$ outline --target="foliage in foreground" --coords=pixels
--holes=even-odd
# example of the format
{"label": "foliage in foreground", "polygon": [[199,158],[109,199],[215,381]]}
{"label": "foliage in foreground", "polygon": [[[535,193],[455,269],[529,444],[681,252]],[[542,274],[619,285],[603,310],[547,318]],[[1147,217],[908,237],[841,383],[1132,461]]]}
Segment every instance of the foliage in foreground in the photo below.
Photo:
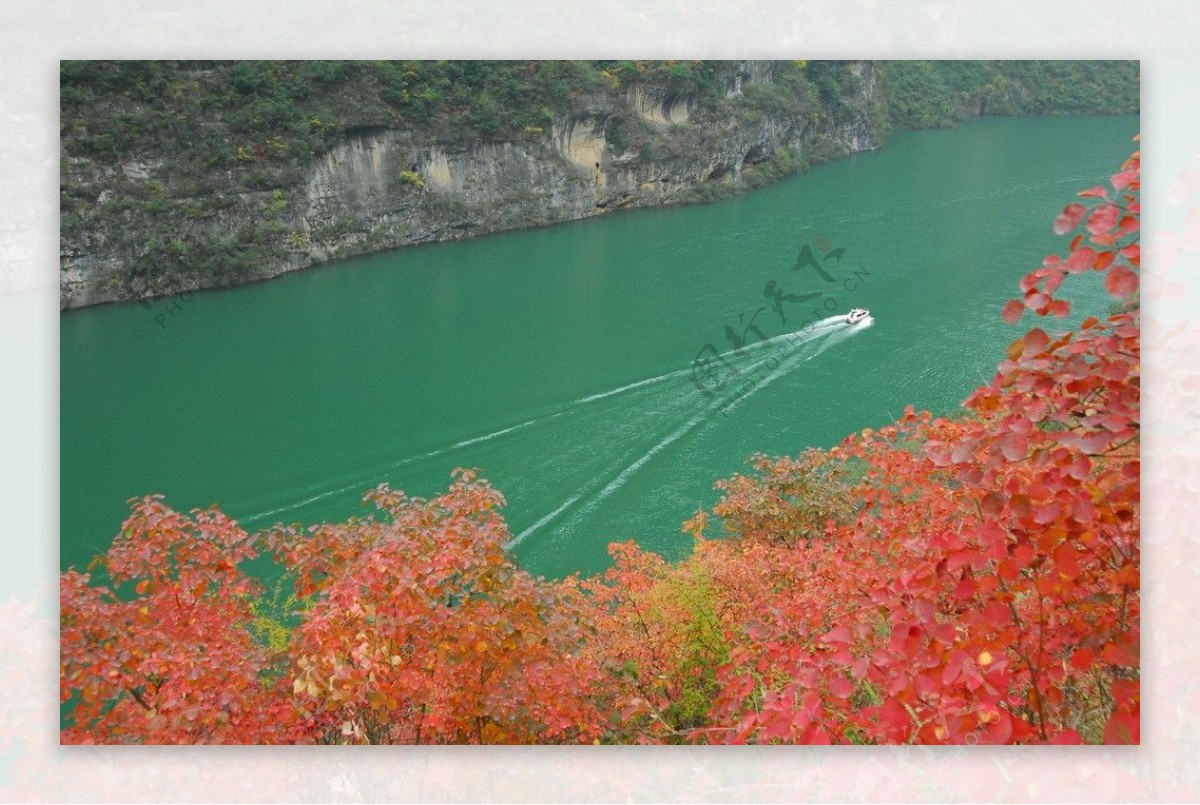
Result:
{"label": "foliage in foreground", "polygon": [[[1137,743],[1140,717],[1139,276],[1140,162],[1136,153],[1106,185],[1088,189],[1055,220],[1056,232],[1077,233],[1065,259],[1052,256],[1021,282],[1022,297],[1005,305],[1004,318],[1068,316],[1071,305],[1057,293],[1068,275],[1097,271],[1120,306],[1104,320],[1088,317],[1076,331],[1054,336],[1037,326],[1013,342],[993,381],[970,396],[965,417],[947,420],[909,409],[899,422],[851,436],[837,448],[778,459],[756,457],[754,473],[718,483],[726,540],[705,539],[710,514],[701,511],[684,526],[697,539],[694,556],[674,567],[631,543],[611,546],[615,566],[600,577],[552,582],[532,577],[512,562],[500,494],[469,471],[458,471],[448,493],[427,502],[381,486],[367,495],[379,513],[345,523],[249,535],[217,511],[173,512],[153,495],[139,502],[101,564],[120,594],[71,569],[61,581],[61,692],[71,711],[63,742],[466,742]],[[238,567],[264,548],[290,571],[298,604],[290,640],[262,639],[261,586]]]}

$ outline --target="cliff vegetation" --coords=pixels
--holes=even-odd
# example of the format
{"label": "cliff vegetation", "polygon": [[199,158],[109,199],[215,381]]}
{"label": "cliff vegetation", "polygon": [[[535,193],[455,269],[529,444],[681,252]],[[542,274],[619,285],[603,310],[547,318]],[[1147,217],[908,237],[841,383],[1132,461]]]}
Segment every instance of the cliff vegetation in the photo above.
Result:
{"label": "cliff vegetation", "polygon": [[61,306],[151,297],[197,288],[240,284],[326,261],[408,244],[459,238],[586,217],[615,209],[713,200],[767,183],[821,161],[881,146],[894,129],[947,125],[973,114],[1130,113],[1138,110],[1137,62],[306,61],[68,61],[61,64]]}

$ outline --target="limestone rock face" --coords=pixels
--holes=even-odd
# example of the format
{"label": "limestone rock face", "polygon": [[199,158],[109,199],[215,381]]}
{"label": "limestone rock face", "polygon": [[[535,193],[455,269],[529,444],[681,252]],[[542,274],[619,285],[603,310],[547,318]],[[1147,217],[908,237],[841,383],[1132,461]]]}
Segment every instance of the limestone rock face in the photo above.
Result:
{"label": "limestone rock face", "polygon": [[[375,126],[354,132],[311,162],[293,186],[273,191],[228,193],[194,222],[185,236],[200,244],[226,243],[235,238],[262,238],[273,246],[260,264],[240,267],[233,279],[229,274],[158,277],[152,268],[129,275],[139,226],[149,230],[149,222],[129,219],[125,232],[63,229],[60,265],[60,296],[62,308],[149,297],[186,290],[255,281],[327,261],[424,242],[448,240],[595,216],[617,208],[658,206],[696,200],[695,190],[708,186],[711,198],[742,177],[744,170],[777,157],[783,151],[804,162],[878,148],[882,144],[870,126],[869,112],[879,90],[872,63],[862,61],[851,66],[859,78],[854,96],[838,99],[836,106],[805,117],[743,107],[737,115],[700,114],[695,95],[637,85],[621,93],[599,93],[579,99],[570,115],[559,115],[546,130],[533,130],[517,141],[452,143],[429,132]],[[63,163],[63,185],[82,175],[95,182],[169,181],[170,165],[148,159],[127,162],[110,177],[96,176],[97,165]],[[776,62],[743,62],[730,78],[724,96],[733,99],[775,80]],[[646,133],[645,142],[619,142],[613,133],[630,120]],[[248,221],[270,223],[248,231]],[[220,187],[221,176],[213,176],[210,184]]]}

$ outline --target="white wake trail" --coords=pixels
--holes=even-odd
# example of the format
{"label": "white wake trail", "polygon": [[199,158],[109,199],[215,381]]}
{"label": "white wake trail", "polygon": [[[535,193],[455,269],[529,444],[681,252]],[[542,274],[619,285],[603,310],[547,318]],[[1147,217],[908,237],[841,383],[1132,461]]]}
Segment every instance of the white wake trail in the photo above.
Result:
{"label": "white wake trail", "polygon": [[[365,484],[382,473],[417,462],[440,456],[449,452],[492,440],[530,427],[541,422],[561,416],[581,406],[688,374],[694,370],[689,367],[632,382],[615,388],[581,397],[552,413],[537,417],[478,436],[458,441],[453,444],[393,461],[366,474],[357,474],[358,480],[299,501],[243,518],[243,522],[250,523],[299,508]],[[794,339],[793,348],[797,348],[828,334],[836,327],[845,323],[845,315],[836,315],[814,322],[799,330],[770,337],[742,347],[719,353],[722,358],[733,356],[745,357],[786,339]],[[668,436],[666,441],[621,474],[617,479],[629,477],[656,453],[687,433],[696,423],[690,421],[679,433]],[[578,495],[514,538],[514,545],[552,519],[580,497]],[[745,371],[752,372],[770,359],[758,361]],[[848,329],[839,341],[860,327],[862,323]],[[829,347],[826,343],[813,357]],[[601,492],[601,500],[612,492]],[[762,384],[749,393],[757,393]],[[748,394],[739,399],[735,404],[739,404]],[[624,483],[623,479],[613,491]]]}
{"label": "white wake trail", "polygon": [[553,511],[543,517],[514,537],[509,544],[510,548],[519,544],[527,537],[531,534],[537,531],[555,518],[581,497],[583,493],[579,493],[570,498]]}
{"label": "white wake trail", "polygon": [[267,518],[280,513],[290,511],[329,497],[333,495],[345,492],[359,486],[361,482],[356,482],[345,486],[323,492],[319,494],[301,501],[289,504],[278,508],[241,518],[240,522],[244,524]]}
{"label": "white wake trail", "polygon": [[[664,449],[687,434],[696,427],[708,419],[710,414],[721,404],[721,400],[714,400],[708,406],[678,429],[667,436],[610,481],[588,505],[589,511],[619,489],[639,470],[656,455]],[[751,390],[738,399],[739,403],[761,390],[788,371],[797,364],[814,356],[786,359],[762,381]],[[767,362],[763,361],[753,367],[750,371]],[[732,405],[724,410],[732,410]]]}
{"label": "white wake trail", "polygon": [[382,473],[416,462],[426,460],[474,444],[488,441],[518,430],[523,429],[543,420],[558,416],[563,412],[557,412],[544,417],[539,417],[480,436],[458,442],[452,445],[410,456],[389,463],[364,474],[359,473],[354,477],[358,479],[343,486],[325,491],[320,494],[273,509],[242,518],[241,522],[249,523],[303,507],[312,503],[349,490],[367,484]]}
{"label": "white wake trail", "polygon": [[[604,500],[627,483],[630,478],[656,455],[706,421],[715,410],[722,405],[722,399],[713,401],[698,414],[661,440],[611,480],[585,507],[585,511],[591,511]],[[857,332],[870,326],[871,322],[870,318],[840,332],[833,332],[812,354],[797,354],[786,357],[757,384],[724,408],[722,413],[726,414],[752,396],[795,369],[798,365],[814,358],[830,347],[845,340]],[[795,344],[794,348],[799,349],[829,332],[826,326],[822,331]],[[749,374],[772,359],[767,358],[746,370]],[[844,317],[834,317],[835,323],[844,321]],[[538,527],[546,523],[539,521]]]}
{"label": "white wake trail", "polygon": [[[813,359],[822,354],[830,348],[844,341],[858,332],[866,329],[873,324],[873,317],[868,317],[852,326],[830,333],[811,354],[790,356],[768,374],[767,378],[743,394],[737,397],[727,406],[723,410],[721,414],[725,415],[783,375],[789,373],[798,365]],[[804,346],[816,339],[808,339],[797,346]]]}
{"label": "white wake trail", "polygon": [[628,384],[617,388],[583,397],[569,404],[567,409],[609,397],[644,386],[664,381],[674,377],[678,377],[691,371],[691,368],[674,371]]}
{"label": "white wake trail", "polygon": [[[714,409],[720,404],[720,399],[710,403],[698,414],[661,440],[635,461],[623,470],[599,491],[595,497],[586,504],[585,511],[591,511],[605,499],[623,486],[639,470],[656,455],[705,421]],[[509,545],[514,546],[552,521],[567,508],[583,496],[582,492],[573,496],[566,502],[522,532]],[[751,372],[769,361],[769,357],[753,365],[745,371]]]}
{"label": "white wake trail", "polygon": [[515,431],[523,429],[553,415],[545,417],[539,417],[480,436],[464,440],[456,443],[449,448],[450,450],[462,448],[474,444],[484,442]]}
{"label": "white wake trail", "polygon": [[[797,336],[806,336],[806,342],[824,334],[834,327],[845,323],[845,315],[836,315],[817,321],[802,329],[769,337],[744,346],[718,353],[718,357],[724,358],[741,354],[755,352],[785,339]],[[582,405],[603,399],[642,387],[661,382],[690,373],[693,369],[688,367],[640,380],[608,390],[592,394],[578,399],[567,405],[564,411]]]}

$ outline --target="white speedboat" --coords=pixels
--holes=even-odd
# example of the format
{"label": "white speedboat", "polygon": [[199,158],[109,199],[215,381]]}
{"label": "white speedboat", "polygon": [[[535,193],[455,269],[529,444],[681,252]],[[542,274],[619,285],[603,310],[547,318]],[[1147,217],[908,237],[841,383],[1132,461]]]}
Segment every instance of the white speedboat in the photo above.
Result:
{"label": "white speedboat", "polygon": [[846,322],[851,325],[855,324],[867,318],[870,314],[867,309],[859,308],[854,308],[849,311],[845,318]]}

